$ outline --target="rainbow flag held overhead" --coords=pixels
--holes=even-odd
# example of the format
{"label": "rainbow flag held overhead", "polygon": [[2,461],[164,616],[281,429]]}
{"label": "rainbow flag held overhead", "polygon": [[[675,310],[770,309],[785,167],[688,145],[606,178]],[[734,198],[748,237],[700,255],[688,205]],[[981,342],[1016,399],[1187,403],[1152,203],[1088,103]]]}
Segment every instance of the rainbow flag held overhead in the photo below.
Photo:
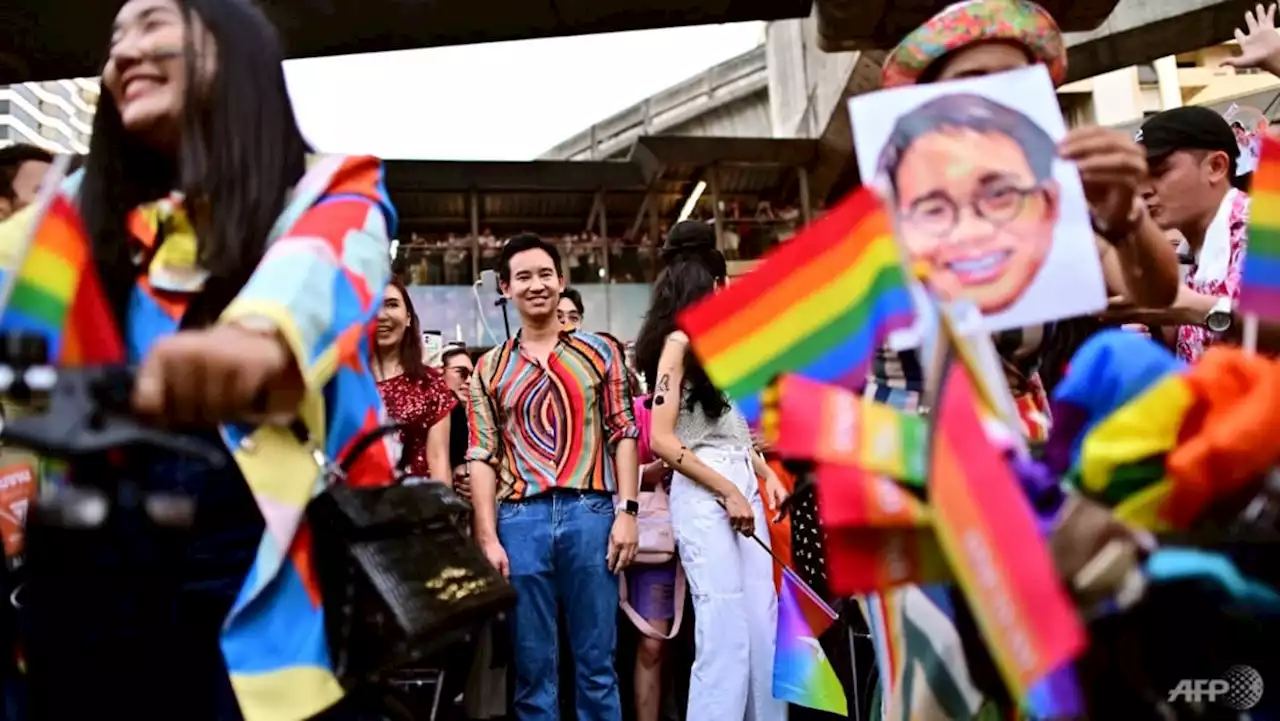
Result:
{"label": "rainbow flag held overhead", "polygon": [[785,459],[810,461],[821,464],[854,465],[914,486],[924,486],[928,460],[928,433],[926,420],[919,415],[906,413],[889,405],[863,398],[851,390],[789,374],[782,376],[766,397],[762,424],[776,452]]}
{"label": "rainbow flag held overhead", "polygon": [[[1032,690],[1057,669],[1077,658],[1087,643],[1082,621],[1056,572],[1050,553],[1019,483],[1008,463],[987,437],[980,415],[984,410],[968,371],[962,364],[952,362],[946,374],[936,410],[932,462],[928,490],[935,532],[996,664],[1015,699],[1029,703]],[[1078,698],[1057,698],[1052,706],[1072,717]]]}
{"label": "rainbow flag held overhead", "polygon": [[1280,141],[1268,135],[1263,138],[1259,162],[1251,181],[1251,202],[1247,252],[1244,259],[1238,308],[1242,312],[1255,314],[1259,317],[1274,320],[1280,319]]}
{"label": "rainbow flag held overhead", "polygon": [[863,187],[791,239],[774,249],[752,272],[683,312],[677,320],[710,379],[734,401],[750,421],[759,422],[762,391],[781,374],[789,373],[849,388],[861,387],[870,357],[892,331],[909,326],[915,314],[889,217],[874,192]]}
{"label": "rainbow flag held overhead", "polygon": [[[32,221],[33,235],[15,272],[7,279],[7,302],[0,313],[0,333],[25,333],[39,335],[47,342],[52,363],[61,367],[121,363],[126,357],[124,346],[92,262],[91,244],[77,210],[63,192],[55,191],[43,204],[37,217]],[[52,179],[46,178],[47,183],[54,184],[60,179],[51,170]]]}
{"label": "rainbow flag held overhead", "polygon": [[833,624],[838,615],[789,569],[783,568],[781,585],[779,589],[776,646],[774,658],[773,697],[793,704],[844,716],[848,715],[847,699],[840,681],[817,639]]}

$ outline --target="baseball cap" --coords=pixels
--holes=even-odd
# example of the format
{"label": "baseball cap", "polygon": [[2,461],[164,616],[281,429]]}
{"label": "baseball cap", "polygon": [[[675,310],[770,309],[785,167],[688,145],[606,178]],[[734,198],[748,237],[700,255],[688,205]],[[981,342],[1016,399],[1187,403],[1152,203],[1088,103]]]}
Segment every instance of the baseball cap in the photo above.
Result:
{"label": "baseball cap", "polygon": [[1225,152],[1231,160],[1230,175],[1234,177],[1239,150],[1235,136],[1228,122],[1218,113],[1208,108],[1196,106],[1186,106],[1161,112],[1146,120],[1134,139],[1146,147],[1149,165],[1154,166],[1170,154],[1179,150],[1204,150]]}

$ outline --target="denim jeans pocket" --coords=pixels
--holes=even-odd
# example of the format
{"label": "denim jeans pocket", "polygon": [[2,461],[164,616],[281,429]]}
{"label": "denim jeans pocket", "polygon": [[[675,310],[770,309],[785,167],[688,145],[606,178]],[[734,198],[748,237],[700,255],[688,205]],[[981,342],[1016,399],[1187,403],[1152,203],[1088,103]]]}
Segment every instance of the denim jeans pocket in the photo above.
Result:
{"label": "denim jeans pocket", "polygon": [[588,493],[581,496],[581,504],[590,512],[597,515],[613,517],[615,511],[614,502],[612,496],[600,493]]}
{"label": "denim jeans pocket", "polygon": [[508,501],[499,502],[496,513],[497,520],[502,521],[508,521],[518,516],[522,509],[522,504]]}

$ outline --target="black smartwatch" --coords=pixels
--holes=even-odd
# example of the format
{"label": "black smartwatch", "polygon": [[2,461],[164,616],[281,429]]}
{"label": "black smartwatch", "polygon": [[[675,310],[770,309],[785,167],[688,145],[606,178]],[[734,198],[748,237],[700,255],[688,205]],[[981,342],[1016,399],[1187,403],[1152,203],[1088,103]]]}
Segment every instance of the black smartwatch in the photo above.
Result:
{"label": "black smartwatch", "polygon": [[639,502],[633,499],[628,499],[626,500],[620,500],[617,506],[617,511],[623,513],[630,515],[634,517],[638,515],[639,509]]}

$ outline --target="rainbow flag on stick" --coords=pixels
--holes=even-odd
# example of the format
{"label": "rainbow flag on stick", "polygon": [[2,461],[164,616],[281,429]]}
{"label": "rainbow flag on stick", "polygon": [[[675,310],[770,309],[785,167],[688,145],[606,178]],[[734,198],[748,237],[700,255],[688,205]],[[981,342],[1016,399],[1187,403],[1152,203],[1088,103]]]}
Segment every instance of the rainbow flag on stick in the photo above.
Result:
{"label": "rainbow flag on stick", "polygon": [[865,369],[873,353],[891,331],[910,325],[914,312],[890,221],[875,193],[863,187],[797,235],[768,254],[756,270],[683,312],[678,320],[710,379],[737,403],[750,422],[758,422],[761,409],[760,393],[781,374],[790,373],[846,387],[860,387],[865,382]]}
{"label": "rainbow flag on stick", "polygon": [[853,466],[822,464],[816,470],[818,508],[826,538],[825,559],[831,592],[841,595],[852,595],[886,590],[908,583],[928,583],[951,579],[951,574],[931,526],[930,510],[908,491],[890,479]]}
{"label": "rainbow flag on stick", "polygon": [[775,452],[787,459],[811,461],[820,464],[854,465],[923,488],[928,461],[928,428],[924,418],[862,397],[853,391],[793,375],[786,375],[779,379],[774,389],[766,394],[764,418],[770,420],[765,425]]}
{"label": "rainbow flag on stick", "polygon": [[[92,247],[78,212],[64,192],[56,189],[42,204],[32,223],[32,236],[17,270],[7,279],[6,302],[0,315],[0,333],[25,333],[39,335],[47,342],[52,362],[61,367],[121,363],[126,357],[121,337],[101,286],[92,257]],[[56,188],[60,183],[60,174],[53,170],[45,182]]]}
{"label": "rainbow flag on stick", "polygon": [[834,623],[838,615],[788,568],[783,567],[779,594],[776,645],[774,660],[773,697],[793,704],[844,716],[848,716],[848,703],[843,687],[817,639]]}
{"label": "rainbow flag on stick", "polygon": [[1252,178],[1250,218],[1247,252],[1244,259],[1238,310],[1274,321],[1280,319],[1280,141],[1267,135],[1263,138],[1259,162]]}
{"label": "rainbow flag on stick", "polygon": [[1027,703],[1033,688],[1057,669],[1074,660],[1084,648],[1086,640],[1083,625],[1056,572],[1045,541],[1013,471],[988,438],[979,416],[981,406],[967,368],[952,362],[945,376],[938,401],[928,490],[935,531],[996,664],[1015,698]]}

